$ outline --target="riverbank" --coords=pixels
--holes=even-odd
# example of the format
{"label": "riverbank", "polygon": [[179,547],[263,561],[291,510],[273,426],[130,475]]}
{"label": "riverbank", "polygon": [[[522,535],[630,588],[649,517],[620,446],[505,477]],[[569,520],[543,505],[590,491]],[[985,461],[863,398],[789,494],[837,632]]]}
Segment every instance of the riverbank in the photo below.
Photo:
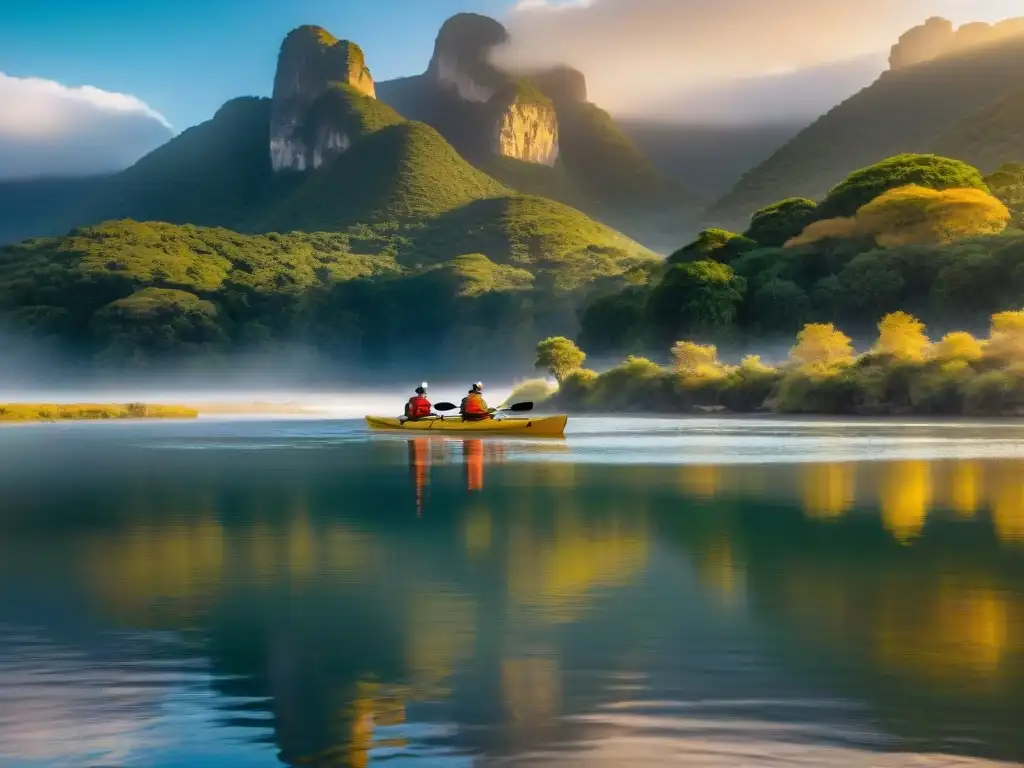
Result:
{"label": "riverbank", "polygon": [[138,403],[116,404],[53,404],[9,403],[0,405],[0,422],[132,419],[196,419],[199,415],[199,409],[174,405],[158,405]]}

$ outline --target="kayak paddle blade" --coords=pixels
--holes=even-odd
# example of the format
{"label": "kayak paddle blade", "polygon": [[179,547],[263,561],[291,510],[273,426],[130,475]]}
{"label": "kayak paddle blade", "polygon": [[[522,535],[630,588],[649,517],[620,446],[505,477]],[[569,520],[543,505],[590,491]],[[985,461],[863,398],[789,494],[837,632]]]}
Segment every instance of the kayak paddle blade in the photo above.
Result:
{"label": "kayak paddle blade", "polygon": [[454,404],[447,402],[442,402],[434,405],[434,410],[441,412],[446,412],[455,410],[459,407]]}
{"label": "kayak paddle blade", "polygon": [[513,412],[525,412],[533,410],[534,406],[534,402],[524,402],[513,404],[506,409]]}

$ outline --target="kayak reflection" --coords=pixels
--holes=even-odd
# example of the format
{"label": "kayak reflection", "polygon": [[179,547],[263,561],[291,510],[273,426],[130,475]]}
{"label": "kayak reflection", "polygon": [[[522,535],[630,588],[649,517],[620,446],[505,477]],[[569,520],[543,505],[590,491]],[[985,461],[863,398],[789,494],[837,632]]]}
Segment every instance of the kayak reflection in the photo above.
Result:
{"label": "kayak reflection", "polygon": [[408,440],[408,457],[413,486],[416,511],[418,516],[422,516],[426,491],[430,482],[430,473],[433,463],[442,464],[460,461],[464,467],[466,489],[471,492],[482,491],[484,487],[484,464],[504,461],[506,457],[506,445],[477,438],[458,440],[439,438],[418,437]]}

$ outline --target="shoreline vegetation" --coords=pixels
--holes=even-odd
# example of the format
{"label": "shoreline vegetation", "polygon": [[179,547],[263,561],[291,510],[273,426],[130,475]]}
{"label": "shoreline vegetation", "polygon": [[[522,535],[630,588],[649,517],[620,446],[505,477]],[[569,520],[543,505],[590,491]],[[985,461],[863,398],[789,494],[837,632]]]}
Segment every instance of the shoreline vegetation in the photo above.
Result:
{"label": "shoreline vegetation", "polygon": [[152,419],[196,419],[199,415],[199,410],[185,406],[136,403],[116,404],[93,404],[89,403],[61,404],[6,403],[0,405],[0,422],[76,421],[95,420]]}
{"label": "shoreline vegetation", "polygon": [[630,356],[615,367],[600,373],[582,367],[587,356],[573,341],[559,336],[539,343],[536,364],[559,383],[556,390],[537,380],[522,383],[509,400],[530,399],[570,413],[601,412],[640,413],[751,413],[888,416],[930,415],[1024,417],[1024,314],[1024,310],[993,314],[988,339],[979,339],[966,332],[950,332],[936,342],[928,338],[924,324],[906,312],[887,313],[878,324],[878,339],[870,349],[857,355],[850,338],[832,324],[813,323],[803,326],[787,359],[776,366],[750,354],[735,366],[719,361],[717,347],[679,340],[671,349],[672,364],[663,365],[644,357]]}

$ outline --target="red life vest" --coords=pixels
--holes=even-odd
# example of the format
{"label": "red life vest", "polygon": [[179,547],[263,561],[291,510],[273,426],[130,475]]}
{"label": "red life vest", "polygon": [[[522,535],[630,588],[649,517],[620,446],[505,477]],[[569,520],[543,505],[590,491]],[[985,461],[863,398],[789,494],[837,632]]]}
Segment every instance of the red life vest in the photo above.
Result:
{"label": "red life vest", "polygon": [[416,395],[409,400],[407,407],[407,414],[409,418],[416,419],[425,418],[431,415],[432,404],[424,395]]}
{"label": "red life vest", "polygon": [[479,393],[471,393],[463,399],[461,410],[463,416],[474,417],[480,417],[488,415],[487,405]]}

